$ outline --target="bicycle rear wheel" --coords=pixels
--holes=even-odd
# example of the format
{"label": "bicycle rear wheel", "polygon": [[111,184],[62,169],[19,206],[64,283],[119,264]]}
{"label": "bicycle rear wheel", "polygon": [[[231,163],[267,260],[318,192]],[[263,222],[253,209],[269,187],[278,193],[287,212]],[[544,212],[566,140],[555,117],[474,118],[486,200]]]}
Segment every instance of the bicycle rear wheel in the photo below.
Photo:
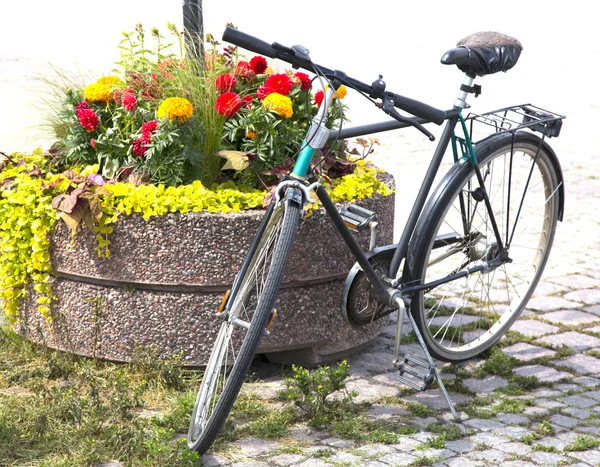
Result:
{"label": "bicycle rear wheel", "polygon": [[500,250],[476,175],[470,163],[456,164],[433,194],[416,228],[407,258],[411,278],[415,283],[426,284],[478,266],[484,266],[483,270],[420,292],[411,301],[411,311],[433,357],[445,361],[455,362],[473,358],[489,348],[508,330],[527,304],[541,276],[549,255],[559,215],[560,169],[555,158],[536,136],[525,133],[499,135],[477,146],[476,154],[502,242],[507,249],[508,259],[490,267],[497,259]]}
{"label": "bicycle rear wheel", "polygon": [[204,373],[190,422],[187,439],[189,448],[202,454],[211,446],[224,424],[244,381],[273,309],[292,245],[294,241],[302,209],[295,201],[285,200],[274,208],[235,295],[229,299],[223,320]]}

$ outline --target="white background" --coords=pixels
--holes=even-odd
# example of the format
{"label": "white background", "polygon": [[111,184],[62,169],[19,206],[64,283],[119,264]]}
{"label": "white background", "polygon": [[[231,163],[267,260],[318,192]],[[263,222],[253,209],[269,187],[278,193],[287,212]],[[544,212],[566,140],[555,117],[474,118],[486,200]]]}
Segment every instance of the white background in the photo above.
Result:
{"label": "white background", "polygon": [[[478,30],[496,30],[516,37],[525,45],[520,60],[514,69],[478,80],[485,92],[476,100],[471,100],[475,110],[483,111],[502,106],[529,102],[568,115],[560,141],[564,145],[581,145],[581,151],[597,153],[600,139],[597,123],[599,98],[600,35],[591,2],[505,0],[501,2],[400,1],[338,2],[307,0],[296,2],[265,0],[203,0],[205,30],[220,38],[226,22],[232,22],[241,30],[270,42],[276,41],[286,45],[301,44],[309,48],[316,63],[339,69],[368,83],[382,74],[390,90],[421,100],[441,108],[451,108],[463,75],[455,68],[441,65],[440,56],[463,37]],[[89,69],[96,75],[110,72],[119,56],[117,46],[124,31],[131,31],[139,20],[147,30],[156,25],[166,34],[166,21],[182,26],[182,3],[176,0],[105,0],[101,2],[84,0],[29,0],[21,2],[4,2],[0,16],[0,151],[30,150],[37,146],[48,147],[53,138],[39,134],[40,111],[34,107],[40,103],[44,86],[38,76],[49,75],[48,65],[66,69]],[[348,95],[353,123],[363,123],[380,117],[363,98]],[[413,130],[407,130],[411,138],[420,135]]]}

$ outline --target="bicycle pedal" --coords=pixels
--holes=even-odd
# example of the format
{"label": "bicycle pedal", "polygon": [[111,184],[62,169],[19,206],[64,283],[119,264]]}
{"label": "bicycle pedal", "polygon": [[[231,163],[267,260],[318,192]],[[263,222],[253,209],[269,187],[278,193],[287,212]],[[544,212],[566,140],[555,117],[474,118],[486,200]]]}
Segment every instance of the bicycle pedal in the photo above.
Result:
{"label": "bicycle pedal", "polygon": [[[397,377],[397,381],[419,391],[424,391],[428,389],[435,379],[435,369],[427,362],[408,354],[403,357],[404,358],[403,362],[399,364],[398,369],[399,373]],[[424,372],[418,370],[420,367],[428,371]]]}
{"label": "bicycle pedal", "polygon": [[376,213],[356,205],[351,205],[342,208],[339,212],[346,225],[351,229],[355,231],[362,231],[370,227],[370,224],[376,219]]}

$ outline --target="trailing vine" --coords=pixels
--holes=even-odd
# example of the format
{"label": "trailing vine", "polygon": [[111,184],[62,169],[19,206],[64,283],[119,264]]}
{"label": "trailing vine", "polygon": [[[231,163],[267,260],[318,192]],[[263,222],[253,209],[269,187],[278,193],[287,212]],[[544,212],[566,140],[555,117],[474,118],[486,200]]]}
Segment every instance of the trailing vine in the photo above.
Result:
{"label": "trailing vine", "polygon": [[[64,213],[57,213],[52,204],[53,199],[73,193],[73,181],[65,174],[52,174],[47,157],[41,156],[41,150],[30,156],[12,155],[17,162],[10,162],[0,173],[0,295],[5,316],[13,322],[18,316],[18,299],[26,294],[26,285],[30,280],[37,295],[38,311],[49,320],[52,295],[50,280],[52,272],[48,236],[60,215],[64,218]],[[93,216],[98,256],[109,258],[110,235],[120,215],[141,214],[145,220],[170,213],[209,212],[237,212],[262,207],[267,191],[236,186],[231,182],[207,188],[197,181],[190,184],[173,187],[124,183],[104,184],[102,192],[109,194],[98,196],[101,212]],[[376,176],[380,170],[370,167],[363,161],[358,161],[354,173],[333,181],[326,186],[334,202],[353,201],[378,193],[384,196],[391,194],[391,189]],[[95,167],[91,166],[71,172],[71,177],[94,177]]]}

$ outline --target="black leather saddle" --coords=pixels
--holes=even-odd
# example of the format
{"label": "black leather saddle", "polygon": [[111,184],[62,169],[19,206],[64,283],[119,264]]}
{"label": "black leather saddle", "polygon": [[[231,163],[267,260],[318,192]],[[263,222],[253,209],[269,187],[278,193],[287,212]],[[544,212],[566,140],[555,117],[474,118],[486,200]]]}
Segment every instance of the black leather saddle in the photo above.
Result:
{"label": "black leather saddle", "polygon": [[466,37],[457,43],[457,48],[451,49],[442,56],[441,61],[444,64],[452,64],[457,65],[460,70],[472,76],[482,76],[495,73],[501,71],[505,72],[516,64],[523,48],[521,43],[516,39],[510,36],[495,32],[486,31],[472,34]]}

